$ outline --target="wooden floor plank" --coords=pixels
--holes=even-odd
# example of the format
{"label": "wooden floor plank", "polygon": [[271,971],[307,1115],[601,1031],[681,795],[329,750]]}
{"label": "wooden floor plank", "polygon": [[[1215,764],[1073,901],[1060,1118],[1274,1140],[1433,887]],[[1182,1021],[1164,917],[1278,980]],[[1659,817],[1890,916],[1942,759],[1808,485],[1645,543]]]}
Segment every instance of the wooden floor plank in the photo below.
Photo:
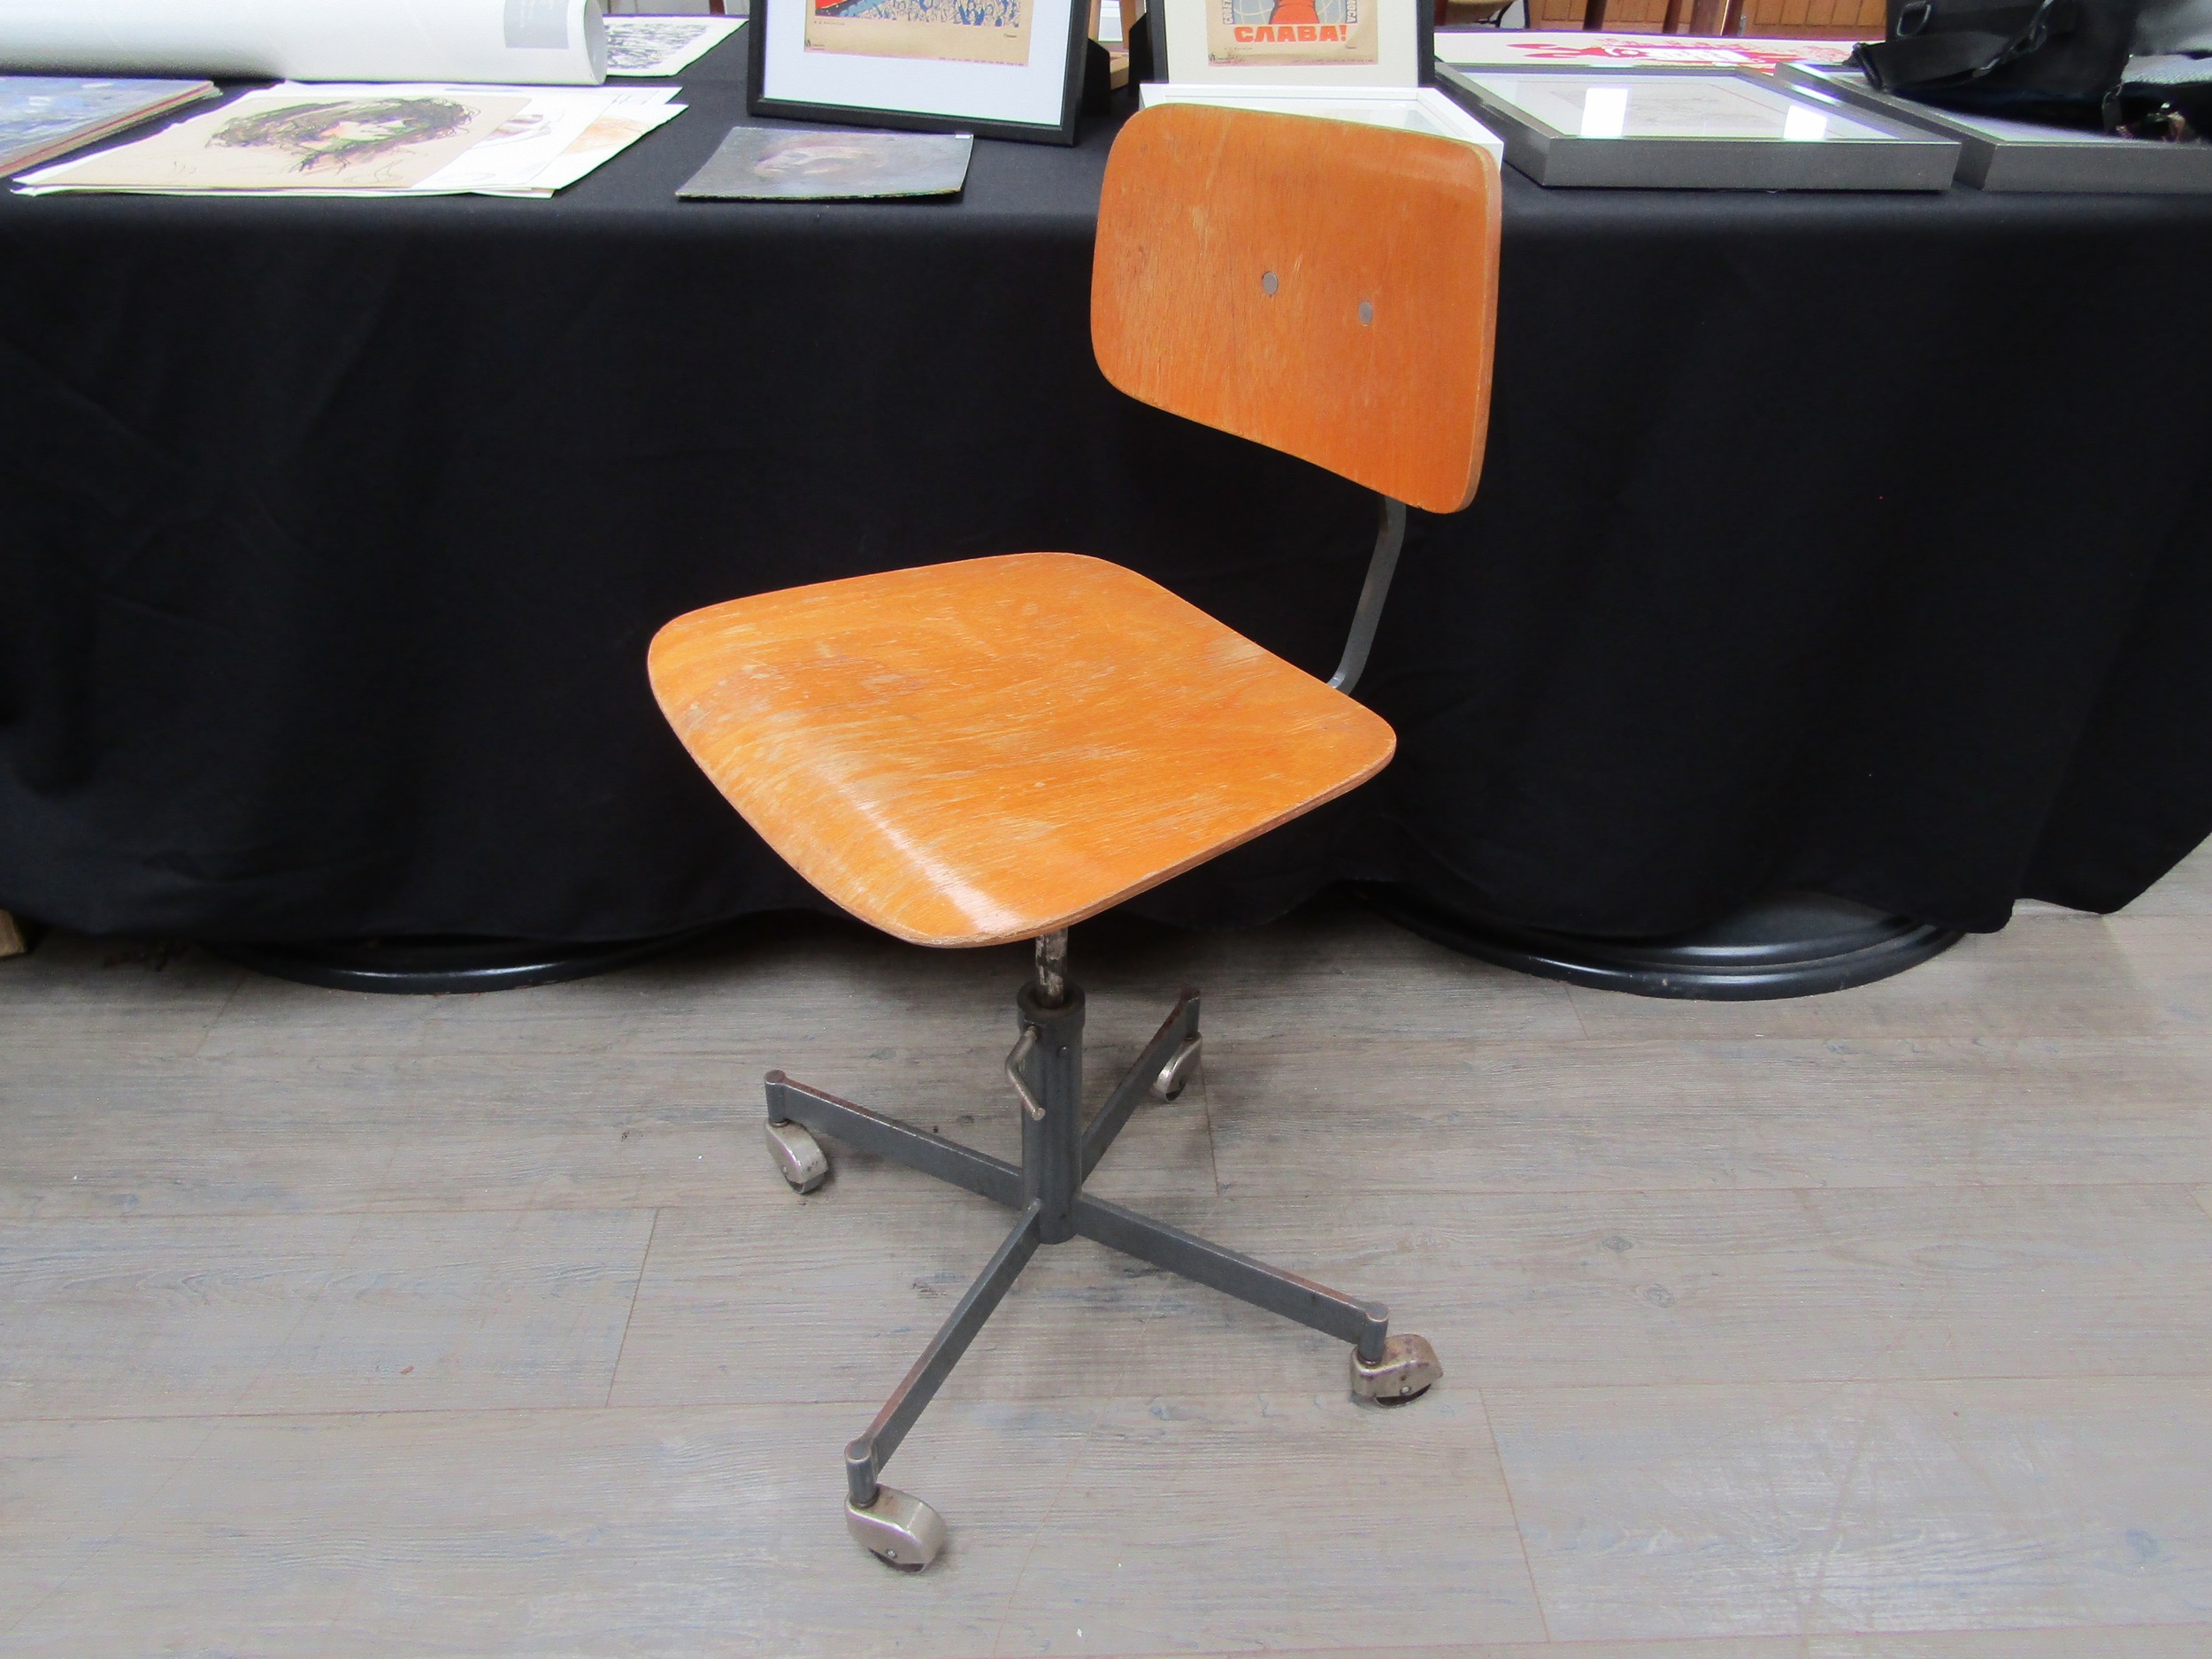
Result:
{"label": "wooden floor plank", "polygon": [[111,1542],[187,1464],[210,1432],[207,1424],[191,1418],[110,1424],[56,1422],[0,1424],[0,1651],[13,1651],[12,1632],[42,1603],[81,1582],[100,1582]]}
{"label": "wooden floor plank", "polygon": [[1222,1191],[1237,1195],[1309,1195],[1401,1190],[1449,1193],[2158,1182],[2212,1179],[2212,1050],[2182,1039],[1772,1039],[1555,1042],[1359,1040],[1341,1032],[1257,1041],[1224,1016],[1207,1040],[1208,1102]]}
{"label": "wooden floor plank", "polygon": [[0,1419],[141,1415],[196,1415],[228,1410],[267,1366],[335,1271],[358,1223],[354,1217],[311,1216],[257,1218],[158,1218],[0,1225],[0,1308],[6,1309],[7,1338],[0,1343]]}
{"label": "wooden floor plank", "polygon": [[[0,1217],[43,1217],[546,1208],[613,1209],[727,1202],[736,1194],[780,1193],[763,1144],[760,1079],[679,1055],[601,1058],[411,1054],[319,1063],[270,1057],[114,1062],[47,1056],[0,1073]],[[1003,1075],[1005,1044],[969,1042],[818,1056],[821,1084],[1003,1158],[1019,1159],[1018,1104]],[[1215,1180],[1202,1078],[1173,1105],[1141,1107],[1099,1174],[1099,1191],[1139,1203],[1151,1194],[1211,1193]],[[886,1200],[922,1197],[937,1187],[865,1155],[845,1153],[840,1161]],[[1103,1051],[1092,1089],[1094,1105],[1142,1042],[1132,1027]]]}
{"label": "wooden floor plank", "polygon": [[[40,1602],[4,1639],[11,1659],[168,1652],[259,1655],[824,1655],[987,1653],[1094,1414],[951,1405],[932,1413],[896,1467],[949,1517],[956,1530],[943,1558],[920,1578],[889,1573],[845,1537],[839,1447],[849,1428],[835,1411],[515,1411],[227,1419],[210,1424],[188,1471],[131,1517],[86,1571]],[[145,1438],[141,1425],[87,1429],[77,1462],[135,1458]],[[1111,1584],[1111,1566],[1095,1558],[1082,1568],[1091,1584]]]}
{"label": "wooden floor plank", "polygon": [[11,965],[0,993],[5,1010],[8,1054],[12,1064],[57,1050],[92,1065],[140,1056],[173,1060],[197,1051],[249,975],[197,949],[125,941],[104,941],[51,929],[38,951]]}
{"label": "wooden floor plank", "polygon": [[[1387,1302],[1400,1327],[1429,1336],[1457,1383],[1527,1387],[1603,1380],[1664,1383],[1762,1379],[1779,1384],[1872,1378],[2212,1374],[2212,1225],[2187,1188],[2174,1187],[1677,1194],[1501,1194],[1446,1211],[1421,1194],[1379,1197],[1330,1211],[1287,1202],[1163,1202],[1163,1217],[1356,1295]],[[614,1389],[618,1402],[670,1405],[756,1399],[873,1401],[903,1371],[1003,1233],[1004,1211],[951,1192],[939,1204],[877,1208],[851,1183],[792,1204],[664,1211]],[[1040,1253],[948,1386],[956,1396],[1079,1400],[1099,1393],[1333,1387],[1344,1363],[1339,1346],[1209,1291],[1080,1241]]]}
{"label": "wooden floor plank", "polygon": [[1558,1640],[1602,1640],[2212,1623],[2212,1379],[1850,1383],[1788,1391],[1739,1386],[1486,1391],[1486,1394],[1550,1632]]}
{"label": "wooden floor plank", "polygon": [[1468,1394],[1422,1402],[1418,1412],[1354,1407],[1333,1388],[1317,1394],[1210,1398],[1170,1394],[1102,1409],[1038,1538],[992,1651],[996,1654],[1179,1652],[1233,1640],[1248,1653],[1309,1644],[1356,1647],[1386,1622],[1395,1641],[1448,1641],[1478,1632],[1500,1640],[1541,1640],[1544,1632],[1479,1402]]}
{"label": "wooden floor plank", "polygon": [[[1698,1638],[1686,1640],[1519,1643],[1483,1641],[1414,1645],[1384,1643],[1329,1648],[1273,1648],[1274,1659],[2202,1659],[2212,1647],[2212,1626],[2108,1626],[1799,1637]],[[1171,1649],[1179,1659],[1247,1659],[1251,1650],[1225,1649],[1199,1655]],[[1121,1654],[1114,1659],[1157,1659],[1154,1655]]]}
{"label": "wooden floor plank", "polygon": [[0,1305],[10,1310],[10,1340],[0,1347],[0,1417],[60,1417],[602,1403],[611,1383],[652,1222],[651,1212],[543,1211],[457,1216],[259,1217],[14,1224],[0,1228]]}

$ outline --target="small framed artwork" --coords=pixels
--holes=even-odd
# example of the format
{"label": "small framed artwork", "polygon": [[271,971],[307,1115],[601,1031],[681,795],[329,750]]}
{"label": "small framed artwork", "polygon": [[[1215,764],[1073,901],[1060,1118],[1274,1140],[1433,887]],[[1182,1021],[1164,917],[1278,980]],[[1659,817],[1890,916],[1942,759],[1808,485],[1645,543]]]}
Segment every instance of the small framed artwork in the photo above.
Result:
{"label": "small framed artwork", "polygon": [[1087,0],[754,0],[747,106],[752,115],[928,131],[957,131],[991,137],[1070,144],[1074,142],[1087,41]]}
{"label": "small framed artwork", "polygon": [[1714,69],[1646,69],[1627,73],[1555,68],[1465,69],[1447,65],[1440,76],[1450,93],[1503,139],[1509,165],[1544,186],[1772,190],[1941,190],[1949,187],[1959,155],[1956,141],[1909,124],[1852,108],[1814,89],[1786,88],[1762,72]]}
{"label": "small framed artwork", "polygon": [[1148,0],[1156,52],[1164,55],[1161,78],[1171,83],[1365,86],[1408,88],[1433,82],[1433,0]]}
{"label": "small framed artwork", "polygon": [[1941,108],[1896,97],[1871,88],[1860,72],[1846,65],[1787,65],[1777,73],[1786,84],[1814,87],[1852,104],[1956,139],[1961,146],[1957,179],[1987,191],[2212,193],[2212,144],[2147,141],[2092,130],[2062,127]]}

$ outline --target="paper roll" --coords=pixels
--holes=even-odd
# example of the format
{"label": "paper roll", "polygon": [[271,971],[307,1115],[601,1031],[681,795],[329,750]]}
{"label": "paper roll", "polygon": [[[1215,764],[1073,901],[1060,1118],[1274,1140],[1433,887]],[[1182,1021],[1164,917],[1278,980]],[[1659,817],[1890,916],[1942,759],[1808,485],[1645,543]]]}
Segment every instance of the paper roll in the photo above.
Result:
{"label": "paper roll", "polygon": [[0,69],[22,72],[73,71],[88,73],[184,73],[312,81],[416,81],[595,86],[605,79],[606,47],[601,0],[0,0]]}

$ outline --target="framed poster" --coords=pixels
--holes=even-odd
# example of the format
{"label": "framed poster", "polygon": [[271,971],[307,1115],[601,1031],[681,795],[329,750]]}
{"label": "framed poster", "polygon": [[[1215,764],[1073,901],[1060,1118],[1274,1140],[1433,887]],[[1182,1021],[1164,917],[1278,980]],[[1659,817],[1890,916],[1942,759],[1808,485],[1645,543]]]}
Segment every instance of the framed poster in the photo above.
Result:
{"label": "framed poster", "polygon": [[970,133],[984,136],[1073,144],[1087,41],[1087,0],[754,0],[747,107],[756,116],[847,122],[872,127]]}
{"label": "framed poster", "polygon": [[1148,83],[1141,88],[1141,108],[1172,103],[1206,104],[1379,126],[1449,138],[1488,150],[1502,167],[1507,159],[1503,142],[1435,88],[1335,88],[1325,86],[1210,86],[1200,83]]}
{"label": "framed poster", "polygon": [[1431,0],[1148,0],[1160,78],[1171,83],[1364,86],[1409,88],[1432,83],[1433,6]]}
{"label": "framed poster", "polygon": [[1711,37],[1577,31],[1530,31],[1479,27],[1438,30],[1434,40],[1437,61],[1465,67],[1529,67],[1551,65],[1614,70],[1649,67],[1743,67],[1771,71],[1782,64],[1802,62],[1840,64],[1849,58],[1855,43],[1847,40]]}
{"label": "framed poster", "polygon": [[1957,179],[1987,192],[2105,192],[2212,193],[2212,145],[2149,141],[2087,130],[2060,127],[1941,108],[1889,95],[1871,88],[1859,72],[1847,66],[1786,65],[1778,73],[1786,82],[1816,88],[1850,104],[1955,138],[1962,145]]}
{"label": "framed poster", "polygon": [[1956,140],[1847,105],[1816,90],[1787,88],[1759,71],[1694,69],[1597,72],[1581,69],[1468,69],[1447,65],[1440,77],[1452,94],[1504,140],[1512,166],[1543,186],[1743,189],[1941,190],[1949,187],[1959,157]]}

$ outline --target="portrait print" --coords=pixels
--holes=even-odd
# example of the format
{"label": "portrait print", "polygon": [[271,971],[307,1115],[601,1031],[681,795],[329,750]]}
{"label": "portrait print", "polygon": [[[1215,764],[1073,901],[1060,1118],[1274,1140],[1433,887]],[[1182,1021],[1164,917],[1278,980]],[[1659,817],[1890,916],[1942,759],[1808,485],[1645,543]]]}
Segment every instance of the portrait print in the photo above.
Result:
{"label": "portrait print", "polygon": [[1377,0],[1204,0],[1208,6],[1208,57],[1211,65],[1371,65],[1380,61]]}
{"label": "portrait print", "polygon": [[97,154],[47,177],[47,182],[146,189],[252,189],[391,188],[418,184],[523,113],[527,96],[422,93],[376,96],[312,96],[296,92],[249,93],[224,109],[173,126],[145,140]]}
{"label": "portrait print", "polygon": [[883,57],[1021,65],[1027,64],[1033,0],[810,0],[804,42],[806,50]]}

